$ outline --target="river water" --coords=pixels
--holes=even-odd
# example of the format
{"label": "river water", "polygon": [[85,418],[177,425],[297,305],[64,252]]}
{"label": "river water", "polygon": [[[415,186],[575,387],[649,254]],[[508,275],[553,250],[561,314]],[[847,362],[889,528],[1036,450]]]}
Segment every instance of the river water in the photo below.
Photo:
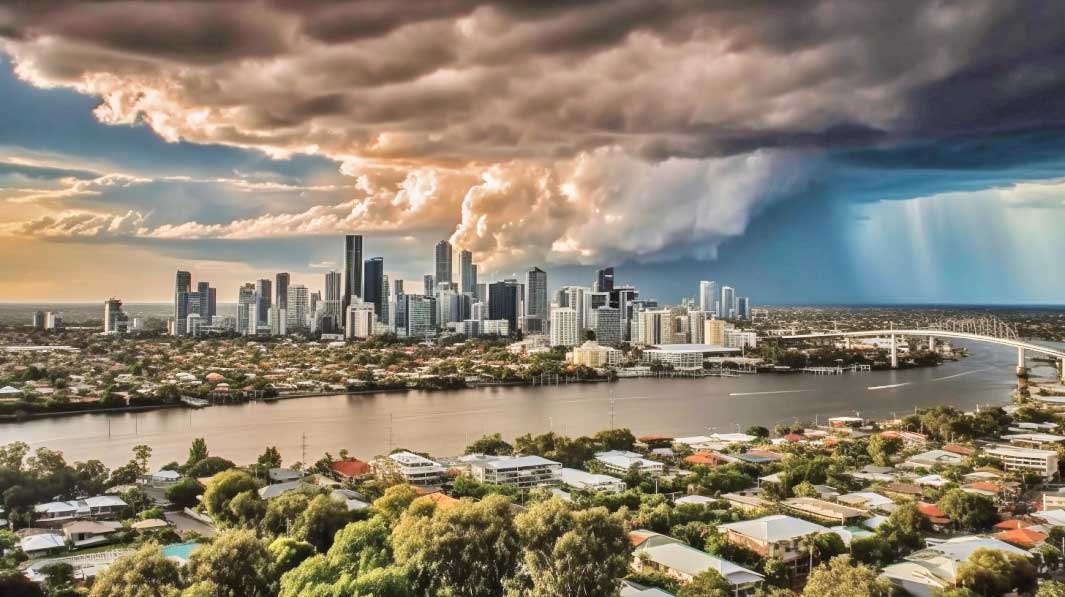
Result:
{"label": "river water", "polygon": [[[1015,350],[977,343],[969,345],[970,357],[934,368],[844,374],[839,376],[761,374],[730,378],[676,379],[632,379],[611,383],[531,387],[493,387],[444,392],[385,393],[305,398],[192,410],[170,409],[136,413],[92,414],[0,424],[0,444],[18,440],[63,451],[69,461],[97,459],[112,467],[128,461],[134,444],[149,444],[153,449],[152,466],[185,459],[193,437],[205,437],[211,453],[242,463],[252,462],[269,444],[278,447],[286,462],[318,459],[323,452],[345,449],[364,460],[399,446],[440,455],[457,454],[469,442],[483,434],[499,432],[508,440],[522,434],[554,431],[571,435],[590,434],[614,424],[642,434],[703,435],[712,431],[727,432],[757,424],[772,427],[774,423],[856,414],[871,417],[901,416],[917,407],[945,404],[971,411],[979,405],[1006,405],[1015,386]],[[1053,369],[1030,362],[1034,375],[1053,376]]]}

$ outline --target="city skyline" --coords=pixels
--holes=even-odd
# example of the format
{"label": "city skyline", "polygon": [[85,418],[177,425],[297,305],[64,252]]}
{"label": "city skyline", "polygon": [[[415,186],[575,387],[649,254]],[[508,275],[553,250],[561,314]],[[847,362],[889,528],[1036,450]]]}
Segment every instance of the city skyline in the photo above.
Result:
{"label": "city skyline", "polygon": [[[365,18],[353,6],[297,12],[269,4],[254,12],[200,3],[179,17],[170,7],[139,3],[118,19],[111,4],[0,12],[0,189],[0,250],[8,258],[1,301],[168,301],[176,269],[200,271],[230,304],[242,283],[289,271],[293,283],[317,289],[324,272],[345,268],[335,237],[361,233],[386,260],[385,276],[416,284],[435,264],[424,244],[446,239],[456,251],[451,278],[461,281],[460,250],[471,250],[479,281],[503,280],[539,265],[560,285],[588,282],[598,268],[613,265],[624,279],[668,303],[692,295],[691,280],[727,280],[767,304],[856,303],[1061,304],[1065,283],[1051,272],[1065,251],[1062,164],[1061,48],[1046,22],[1061,22],[1063,6],[1049,4],[1019,13],[989,0],[956,5],[869,6],[859,18],[839,0],[821,0],[767,9],[672,4],[651,19],[639,5],[545,6],[529,13],[487,2],[399,14],[367,29],[331,30],[330,24]],[[215,22],[218,45],[203,46],[195,33]],[[372,56],[394,54],[396,61],[383,65]]]}

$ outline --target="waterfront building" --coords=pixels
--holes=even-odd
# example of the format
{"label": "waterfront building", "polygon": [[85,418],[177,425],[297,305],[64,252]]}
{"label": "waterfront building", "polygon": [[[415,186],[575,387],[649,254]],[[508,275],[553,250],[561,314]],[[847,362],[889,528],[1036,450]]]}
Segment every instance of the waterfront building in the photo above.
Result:
{"label": "waterfront building", "polygon": [[361,235],[345,235],[344,270],[344,292],[342,300],[342,308],[345,312],[353,297],[363,298],[362,284],[363,280],[363,239]]}
{"label": "waterfront building", "polygon": [[452,254],[452,245],[446,240],[440,240],[435,247],[435,280],[438,285],[444,282],[453,283]]}
{"label": "waterfront building", "polygon": [[128,316],[122,311],[122,301],[115,298],[111,298],[104,302],[104,333],[111,334],[122,334],[128,332],[129,321]]}
{"label": "waterfront building", "polygon": [[756,348],[757,344],[757,336],[755,332],[732,329],[725,329],[723,346],[730,348]]}
{"label": "waterfront building", "polygon": [[726,322],[721,319],[710,319],[705,321],[704,328],[704,336],[706,344],[717,345],[725,345],[725,340]]}
{"label": "waterfront building", "polygon": [[622,342],[622,329],[619,309],[607,306],[602,306],[595,309],[595,325],[594,329],[596,336],[596,340],[600,345],[613,347],[620,346]]}
{"label": "waterfront building", "polygon": [[582,365],[595,368],[612,367],[616,367],[621,364],[623,355],[621,350],[607,346],[603,346],[594,341],[586,341],[581,345],[574,348],[570,355],[570,362],[576,365]]}
{"label": "waterfront building", "polygon": [[627,475],[634,465],[641,474],[648,474],[654,477],[660,476],[664,471],[664,465],[659,462],[646,459],[634,452],[618,450],[595,453],[595,459],[603,465],[608,472],[620,475]]}
{"label": "waterfront building", "polygon": [[552,303],[550,314],[550,320],[549,335],[552,346],[563,346],[568,347],[575,346],[579,343],[580,337],[580,331],[578,325],[578,316],[576,310],[570,307],[561,307]]}
{"label": "waterfront building", "polygon": [[390,455],[375,462],[375,467],[383,474],[398,474],[405,482],[418,487],[436,487],[443,481],[446,471],[440,464],[436,462],[411,452],[401,451]]}
{"label": "waterfront building", "polygon": [[549,317],[547,299],[547,273],[536,266],[526,272],[525,297],[525,305],[526,311],[524,328],[526,333],[539,334],[546,332],[545,323]]}
{"label": "waterfront building", "polygon": [[706,336],[706,322],[710,319],[711,315],[705,311],[700,310],[696,311],[688,311],[688,318],[689,342],[695,344],[702,344],[707,343]]}
{"label": "waterfront building", "polygon": [[728,348],[719,345],[705,344],[686,344],[662,344],[643,350],[641,354],[642,361],[646,363],[658,363],[672,366],[676,370],[701,370],[706,358],[712,356],[726,356],[740,353],[740,349]]}
{"label": "waterfront building", "polygon": [[560,473],[563,464],[536,455],[514,456],[473,455],[462,460],[470,465],[471,476],[480,482],[498,485],[506,485],[522,489],[530,489],[540,487],[552,487],[560,484]]}

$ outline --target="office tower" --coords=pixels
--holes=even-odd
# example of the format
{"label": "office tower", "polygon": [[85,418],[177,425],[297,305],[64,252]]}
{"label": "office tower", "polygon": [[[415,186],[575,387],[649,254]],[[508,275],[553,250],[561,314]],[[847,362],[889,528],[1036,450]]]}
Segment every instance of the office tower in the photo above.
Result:
{"label": "office tower", "polygon": [[452,271],[452,246],[447,240],[442,240],[435,245],[435,282],[438,285],[444,282],[453,282]]}
{"label": "office tower", "polygon": [[472,295],[476,294],[477,279],[476,266],[472,261],[472,253],[467,250],[460,251],[460,285],[461,293]]}
{"label": "office tower", "polygon": [[725,341],[725,332],[726,328],[725,321],[721,319],[710,319],[705,321],[705,343],[715,345],[724,345]]}
{"label": "office tower", "polygon": [[128,316],[122,311],[122,301],[115,298],[111,298],[104,302],[104,333],[113,334],[121,334],[128,332]]}
{"label": "office tower", "polygon": [[489,320],[496,320],[504,319],[508,321],[510,331],[512,332],[517,329],[520,305],[522,301],[520,294],[520,285],[514,280],[499,281],[488,285],[489,307]]}
{"label": "office tower", "polygon": [[593,291],[598,292],[611,292],[614,288],[614,267],[607,267],[597,271],[596,280],[593,286]]}
{"label": "office tower", "polygon": [[259,302],[256,291],[255,285],[251,283],[246,283],[239,288],[238,293],[238,306],[236,326],[237,334],[250,335],[256,334],[257,329],[258,314],[257,311]]}
{"label": "office tower", "polygon": [[608,306],[600,306],[595,311],[595,328],[596,340],[600,345],[609,346],[620,346],[622,339],[621,321],[620,317],[619,310]]}
{"label": "office tower", "polygon": [[403,335],[410,338],[425,338],[435,335],[436,327],[436,299],[427,296],[406,294],[403,297],[401,313],[402,317],[402,327]]}
{"label": "office tower", "polygon": [[[383,304],[386,299],[385,295],[386,289],[384,282],[383,257],[375,257],[364,261],[363,301],[374,305],[375,311],[378,321],[382,321],[383,310],[382,308]],[[386,324],[388,320],[383,320]]]}
{"label": "office tower", "polygon": [[631,286],[615,286],[610,292],[610,299],[609,306],[618,309],[622,332],[623,340],[631,340],[631,334],[633,315],[632,303],[639,298],[639,291],[635,288]]}
{"label": "office tower", "polygon": [[[311,292],[309,296],[309,302],[307,314],[308,325],[314,323],[322,305],[322,298],[320,290],[315,292]],[[310,331],[317,331],[316,327]]]}
{"label": "office tower", "polygon": [[488,283],[478,282],[476,286],[476,296],[479,301],[484,302],[486,306],[488,302],[488,289],[487,291]]}
{"label": "office tower", "polygon": [[705,322],[710,318],[710,314],[705,311],[689,311],[688,316],[689,324],[690,342],[694,344],[706,344],[705,329]]}
{"label": "office tower", "polygon": [[290,273],[277,273],[275,276],[275,299],[274,303],[282,310],[287,309],[287,293],[290,282]]}
{"label": "office tower", "polygon": [[288,332],[306,331],[308,328],[311,314],[310,305],[311,296],[306,286],[302,285],[290,285],[288,289],[287,298],[287,309],[285,310],[286,320],[286,327]]}
{"label": "office tower", "polygon": [[610,297],[608,292],[593,292],[586,293],[586,313],[585,328],[594,330],[596,327],[596,320],[598,309],[605,306],[609,307]]}
{"label": "office tower", "polygon": [[470,319],[477,321],[487,320],[489,316],[488,309],[488,303],[479,301],[471,305],[471,312]]}
{"label": "office tower", "polygon": [[699,311],[709,312],[713,311],[715,302],[717,295],[717,285],[715,281],[703,281],[699,283]]}
{"label": "office tower", "polygon": [[343,302],[342,298],[343,294],[342,277],[340,273],[335,271],[331,271],[325,274],[324,299],[324,312],[325,318],[323,331],[327,333],[337,333],[343,325],[342,317]]}
{"label": "office tower", "polygon": [[553,303],[550,308],[550,343],[552,347],[559,346],[570,347],[579,345],[580,335],[580,329],[578,325],[578,317],[576,309],[569,307],[563,307]]}
{"label": "office tower", "polygon": [[341,302],[345,312],[353,296],[363,297],[362,285],[363,281],[363,239],[361,235],[345,235],[344,295]]}
{"label": "office tower", "polygon": [[47,311],[45,313],[45,330],[57,330],[63,327],[63,312]]}
{"label": "office tower", "polygon": [[256,290],[259,294],[259,310],[258,308],[259,323],[267,323],[269,310],[272,304],[272,298],[273,294],[272,281],[269,279],[259,279],[256,284]]}
{"label": "office tower", "polygon": [[718,316],[724,319],[735,319],[735,314],[736,303],[735,300],[735,291],[732,287],[726,286],[722,286],[720,296],[720,304]]}
{"label": "office tower", "polygon": [[45,330],[45,318],[46,320],[45,312],[38,310],[33,315],[33,328],[39,330]]}
{"label": "office tower", "polygon": [[349,339],[356,338],[363,339],[368,338],[374,335],[375,325],[377,319],[373,304],[360,301],[349,304],[346,318],[345,329],[345,337]]}
{"label": "office tower", "polygon": [[435,279],[434,275],[430,274],[426,274],[423,278],[423,294],[430,297],[435,296],[436,292],[436,288]]}
{"label": "office tower", "polygon": [[737,318],[743,320],[749,320],[751,316],[750,309],[750,301],[749,297],[737,297]]}
{"label": "office tower", "polygon": [[393,282],[393,298],[395,299],[404,293],[404,280],[400,279],[394,279]]}
{"label": "office tower", "polygon": [[392,315],[390,311],[390,299],[389,292],[390,286],[388,274],[382,274],[381,303],[381,313],[378,314],[378,319],[387,326],[391,326],[393,324],[392,319]]}
{"label": "office tower", "polygon": [[174,335],[185,335],[186,331],[186,322],[188,314],[188,295],[191,291],[192,282],[190,272],[178,270],[176,275],[175,292],[175,298]]}
{"label": "office tower", "polygon": [[201,281],[196,284],[196,294],[198,298],[198,309],[197,313],[203,318],[206,323],[210,323],[211,317],[209,299],[209,295],[210,287],[208,282]]}
{"label": "office tower", "polygon": [[548,318],[547,287],[547,273],[536,266],[526,272],[525,297],[525,309],[526,315],[524,327],[526,334],[544,334],[547,330],[545,324]]}

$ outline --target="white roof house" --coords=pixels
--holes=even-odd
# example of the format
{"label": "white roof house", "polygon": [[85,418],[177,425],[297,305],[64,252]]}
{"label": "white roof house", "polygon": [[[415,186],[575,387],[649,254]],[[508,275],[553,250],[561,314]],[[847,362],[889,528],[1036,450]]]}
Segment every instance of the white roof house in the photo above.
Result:
{"label": "white roof house", "polygon": [[614,476],[591,473],[577,469],[569,468],[562,468],[560,472],[560,479],[563,484],[572,489],[606,493],[618,493],[626,490],[626,483]]}
{"label": "white roof house", "polygon": [[718,530],[730,531],[754,539],[760,543],[769,544],[786,541],[792,541],[806,536],[828,532],[826,527],[797,518],[785,515],[772,515],[753,520],[725,524],[717,526]]}
{"label": "white roof house", "polygon": [[941,589],[955,585],[958,571],[977,549],[991,549],[1028,557],[1033,554],[993,538],[978,536],[956,537],[913,553],[906,557],[905,561],[884,567],[881,575],[916,597],[930,597]]}
{"label": "white roof house", "polygon": [[935,449],[909,457],[903,465],[912,468],[931,468],[937,465],[955,466],[960,464],[964,461],[964,456],[951,452]]}
{"label": "white roof house", "polygon": [[626,580],[622,580],[620,597],[672,597],[672,594],[658,588],[648,587]]}
{"label": "white roof house", "polygon": [[698,495],[689,495],[678,498],[674,500],[674,504],[679,506],[685,504],[703,505],[716,503],[718,500],[709,497]]}
{"label": "white roof house", "polygon": [[738,590],[752,589],[763,581],[763,576],[727,560],[694,548],[675,538],[649,531],[640,530],[635,532],[644,538],[636,547],[634,554],[634,566],[640,571],[646,567],[666,574],[684,581],[689,581],[699,574],[708,570],[713,570],[719,573]]}
{"label": "white roof house", "polygon": [[895,505],[894,500],[875,492],[852,492],[836,497],[839,502],[858,508],[892,510]]}
{"label": "white roof house", "polygon": [[661,463],[643,458],[638,454],[633,452],[617,450],[612,451],[602,452],[595,454],[596,460],[602,463],[609,471],[620,474],[624,474],[628,473],[632,466],[636,465],[641,472],[657,476],[662,474],[665,466]]}
{"label": "white roof house", "polygon": [[21,539],[20,544],[21,550],[28,555],[32,556],[55,550],[61,550],[66,548],[65,539],[63,535],[48,533],[31,535]]}

